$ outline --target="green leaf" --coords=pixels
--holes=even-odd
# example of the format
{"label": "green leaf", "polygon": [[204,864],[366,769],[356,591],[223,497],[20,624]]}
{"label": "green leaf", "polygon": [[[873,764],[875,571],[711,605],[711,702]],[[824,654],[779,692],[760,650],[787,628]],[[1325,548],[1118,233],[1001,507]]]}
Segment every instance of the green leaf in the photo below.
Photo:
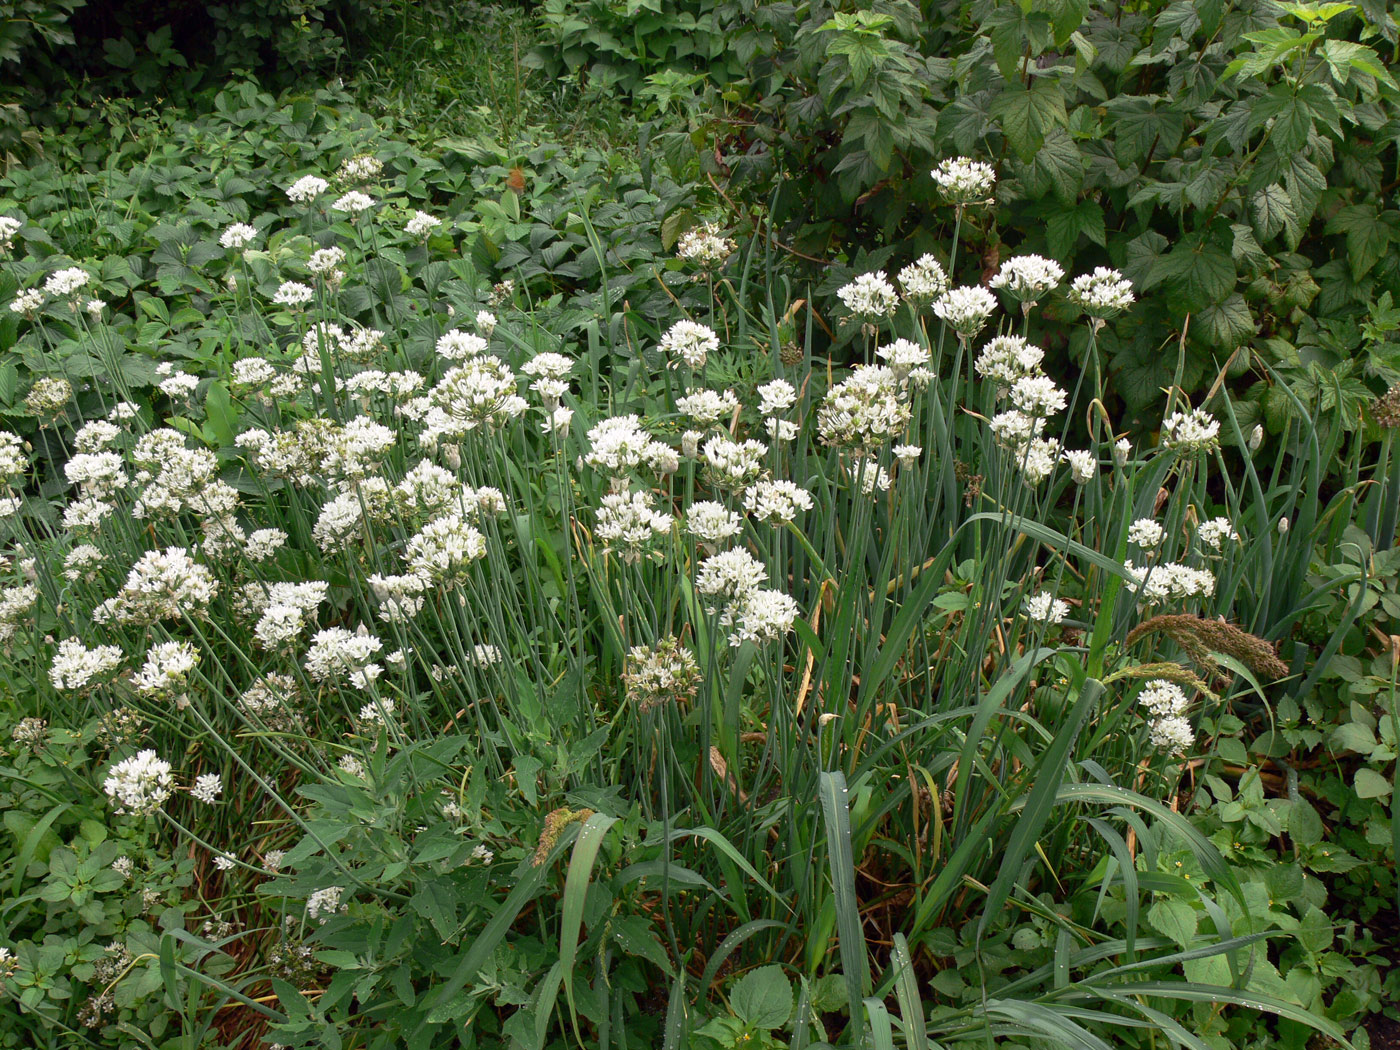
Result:
{"label": "green leaf", "polygon": [[1178,899],[1164,899],[1156,902],[1149,909],[1147,915],[1148,921],[1154,929],[1171,939],[1184,949],[1189,948],[1197,933],[1198,913],[1190,904]]}
{"label": "green leaf", "polygon": [[1293,202],[1282,186],[1277,183],[1273,183],[1254,194],[1251,204],[1256,229],[1261,240],[1267,240],[1281,231],[1285,233],[1290,248],[1296,248],[1300,238],[1301,232]]}
{"label": "green leaf", "polygon": [[1083,159],[1080,150],[1066,130],[1053,126],[1047,133],[1042,146],[1034,155],[1023,176],[1027,190],[1035,197],[1043,197],[1052,194],[1061,201],[1070,202],[1076,198],[1083,183],[1084,173]]}
{"label": "green leaf", "polygon": [[1380,798],[1390,795],[1392,791],[1392,783],[1380,773],[1368,767],[1364,767],[1356,771],[1353,780],[1353,787],[1358,797],[1363,798]]}
{"label": "green leaf", "polygon": [[1158,260],[1154,268],[1154,277],[1165,280],[1172,295],[1172,305],[1182,312],[1195,313],[1214,303],[1222,302],[1235,288],[1236,273],[1233,261],[1228,253],[1212,244],[1204,242],[1198,236],[1184,239],[1169,253]]}
{"label": "green leaf", "polygon": [[1106,231],[1102,207],[1092,200],[1083,200],[1071,207],[1059,207],[1051,211],[1046,221],[1046,231],[1047,245],[1053,257],[1068,258],[1080,237],[1084,236],[1100,246],[1105,244]]}
{"label": "green leaf", "polygon": [[763,1030],[775,1030],[788,1022],[793,1010],[793,991],[789,980],[779,965],[767,965],[751,971],[737,981],[730,992],[730,1006],[735,1016],[748,1027]]}
{"label": "green leaf", "polygon": [[1252,314],[1243,296],[1239,293],[1234,293],[1221,302],[1202,309],[1195,316],[1195,326],[1191,332],[1201,335],[1212,345],[1224,350],[1232,350],[1246,343],[1257,332]]}
{"label": "green leaf", "polygon": [[1059,84],[1045,77],[1035,81],[1029,89],[1019,84],[1004,91],[992,102],[991,115],[1000,123],[1009,143],[1022,160],[1029,162],[1044,143],[1047,132],[1054,126],[1065,126],[1068,122],[1063,92]]}

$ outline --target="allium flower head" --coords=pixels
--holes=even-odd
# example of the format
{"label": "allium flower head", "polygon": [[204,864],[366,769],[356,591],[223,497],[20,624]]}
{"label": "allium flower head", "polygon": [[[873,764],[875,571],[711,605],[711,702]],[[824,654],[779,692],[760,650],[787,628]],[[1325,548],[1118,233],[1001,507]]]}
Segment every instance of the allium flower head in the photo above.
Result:
{"label": "allium flower head", "polygon": [[303,283],[292,281],[286,281],[281,284],[273,299],[275,304],[288,306],[293,309],[299,309],[312,301],[315,293],[311,287]]}
{"label": "allium flower head", "polygon": [[1200,523],[1198,527],[1198,536],[1202,544],[1214,551],[1219,551],[1225,541],[1239,542],[1241,538],[1228,519],[1224,517],[1217,517]]}
{"label": "allium flower head", "polygon": [[21,220],[8,216],[0,216],[0,253],[10,247],[17,232],[22,228],[23,224]]}
{"label": "allium flower head", "polygon": [[116,812],[140,815],[150,814],[159,810],[170,796],[173,790],[172,766],[160,758],[154,750],[147,749],[117,763],[111,768],[103,786],[104,791],[117,808]]}
{"label": "allium flower head", "polygon": [[947,291],[949,283],[947,275],[941,265],[932,254],[926,254],[899,271],[898,278],[905,300],[918,306],[927,305],[940,297]]}
{"label": "allium flower head", "polygon": [[683,363],[693,371],[699,371],[704,368],[708,355],[718,350],[719,342],[716,333],[708,326],[687,320],[682,320],[673,325],[661,338],[657,348],[671,361],[672,368]]}
{"label": "allium flower head", "polygon": [[1150,518],[1143,518],[1133,521],[1129,528],[1127,538],[1129,543],[1145,550],[1156,549],[1165,539],[1165,529],[1156,521]]}
{"label": "allium flower head", "polygon": [[333,209],[350,213],[356,216],[373,207],[375,202],[372,197],[360,191],[350,191],[338,198],[332,205]]}
{"label": "allium flower head", "polygon": [[1081,485],[1088,484],[1097,474],[1098,464],[1097,460],[1092,452],[1085,450],[1066,450],[1062,454],[1064,460],[1070,466],[1073,482]]}
{"label": "allium flower head", "polygon": [[995,383],[1001,388],[1008,390],[1021,378],[1038,374],[1044,357],[1044,351],[1039,347],[1029,344],[1024,338],[1014,335],[992,337],[982,348],[974,366],[977,373],[985,379]]}
{"label": "allium flower head", "polygon": [[1069,606],[1065,601],[1055,598],[1053,593],[1043,591],[1027,597],[1025,609],[1027,617],[1033,621],[1051,624],[1060,624],[1068,614]]}
{"label": "allium flower head", "polygon": [[736,442],[723,435],[714,435],[705,442],[701,450],[703,465],[718,484],[731,488],[740,488],[756,477],[762,468],[762,458],[767,451],[766,445],[754,440]]}
{"label": "allium flower head", "polygon": [[628,700],[644,711],[668,704],[682,704],[694,698],[703,679],[696,657],[673,636],[667,636],[651,647],[641,646],[632,647],[628,652],[622,677]]}
{"label": "allium flower head", "polygon": [[758,387],[757,392],[760,398],[759,413],[765,416],[775,416],[784,413],[796,403],[798,393],[792,384],[782,379],[775,379]]}
{"label": "allium flower head", "polygon": [[743,532],[742,517],[716,501],[700,501],[691,504],[686,511],[684,530],[712,552]]}
{"label": "allium flower head", "polygon": [[168,641],[155,644],[148,653],[142,670],[133,676],[132,684],[140,694],[156,698],[168,698],[183,694],[187,688],[188,676],[199,664],[199,653],[189,642],[177,641]]}
{"label": "allium flower head", "polygon": [[100,645],[88,650],[77,637],[61,640],[50,668],[50,679],[55,689],[62,691],[80,692],[96,684],[98,680],[116,670],[123,662],[124,654],[118,646]]}
{"label": "allium flower head", "polygon": [[1064,270],[1058,263],[1035,254],[1010,258],[1002,263],[998,273],[988,282],[991,288],[1004,291],[1014,299],[1023,303],[1036,303],[1061,283],[1064,277]]}
{"label": "allium flower head", "polygon": [[32,318],[43,305],[45,301],[45,295],[41,289],[35,288],[18,292],[14,300],[10,303],[9,308],[12,313]]}
{"label": "allium flower head", "polygon": [[814,502],[810,493],[788,480],[766,480],[757,482],[746,490],[744,496],[744,508],[759,521],[779,525],[792,522],[799,512],[813,508]]}
{"label": "allium flower head", "polygon": [[935,302],[933,308],[935,315],[945,322],[962,338],[971,338],[981,331],[996,308],[996,299],[988,290],[980,286],[966,286],[951,289]]}
{"label": "allium flower head", "polygon": [[862,274],[837,291],[838,297],[855,319],[867,323],[874,323],[887,319],[895,310],[898,304],[898,295],[883,270],[872,273]]}
{"label": "allium flower head", "polygon": [[730,415],[739,408],[739,402],[733,390],[718,392],[710,389],[702,388],[677,399],[676,406],[678,411],[703,426],[713,425],[723,417]]}
{"label": "allium flower head", "polygon": [[1220,423],[1212,415],[1200,408],[1193,408],[1186,412],[1175,412],[1163,422],[1161,437],[1162,446],[1183,455],[1212,450],[1219,446]]}
{"label": "allium flower head", "polygon": [[1076,277],[1072,283],[1069,295],[1070,301],[1079,306],[1093,318],[1100,319],[1108,318],[1130,307],[1135,300],[1131,284],[1119,271],[1105,267],[1097,267],[1092,273]]}
{"label": "allium flower head", "polygon": [[1011,399],[1016,408],[1028,415],[1039,418],[1046,418],[1064,410],[1067,403],[1067,393],[1046,375],[1028,375],[1016,380],[1011,386]]}
{"label": "allium flower head", "polygon": [[829,390],[818,409],[818,435],[823,444],[835,446],[857,446],[873,449],[901,435],[909,423],[910,406],[902,399],[898,381],[890,367],[861,365],[856,367],[848,378]]}
{"label": "allium flower head", "polygon": [[441,220],[430,214],[417,209],[405,226],[405,232],[414,237],[426,237],[435,229],[441,225]]}
{"label": "allium flower head", "polygon": [[723,235],[717,224],[707,223],[700,227],[689,231],[681,236],[677,245],[677,254],[679,258],[697,263],[707,269],[723,263],[736,248],[735,242],[730,238]]}
{"label": "allium flower head", "polygon": [[781,640],[791,629],[800,611],[796,601],[788,595],[775,590],[755,590],[739,602],[733,618],[733,630],[729,639],[730,646],[738,646],[747,641],[760,644]]}
{"label": "allium flower head", "polygon": [[943,160],[932,172],[931,176],[940,189],[945,199],[952,203],[961,205],[986,202],[991,196],[995,183],[995,171],[991,165],[964,157]]}
{"label": "allium flower head", "polygon": [[597,513],[595,534],[604,544],[604,553],[616,553],[624,563],[633,564],[652,553],[651,546],[656,539],[670,530],[673,520],[671,515],[655,510],[647,494],[639,491],[625,492],[612,492],[604,495]]}
{"label": "allium flower head", "polygon": [[329,188],[329,183],[324,179],[314,175],[307,175],[298,179],[286,192],[289,199],[294,203],[310,203]]}
{"label": "allium flower head", "polygon": [[898,382],[902,382],[915,368],[926,367],[930,360],[930,352],[920,344],[909,339],[899,338],[877,349],[877,356],[886,362]]}
{"label": "allium flower head", "polygon": [[244,223],[234,223],[225,229],[220,238],[220,245],[226,249],[243,249],[252,243],[258,236],[258,231],[254,226]]}
{"label": "allium flower head", "polygon": [[746,598],[760,587],[767,578],[767,570],[747,549],[736,547],[710,556],[702,562],[696,576],[696,589],[707,601],[707,611],[713,613]]}
{"label": "allium flower head", "polygon": [[56,271],[45,281],[44,290],[50,295],[58,297],[75,295],[90,282],[90,277],[87,272],[80,268],[72,267]]}
{"label": "allium flower head", "polygon": [[215,803],[222,793],[223,787],[221,775],[212,773],[198,776],[190,789],[190,796],[198,801],[207,805],[211,805]]}
{"label": "allium flower head", "polygon": [[321,631],[314,635],[305,657],[305,665],[308,675],[316,682],[347,682],[362,688],[378,674],[378,666],[371,661],[382,648],[380,639],[361,628],[357,633],[342,627],[333,627]]}

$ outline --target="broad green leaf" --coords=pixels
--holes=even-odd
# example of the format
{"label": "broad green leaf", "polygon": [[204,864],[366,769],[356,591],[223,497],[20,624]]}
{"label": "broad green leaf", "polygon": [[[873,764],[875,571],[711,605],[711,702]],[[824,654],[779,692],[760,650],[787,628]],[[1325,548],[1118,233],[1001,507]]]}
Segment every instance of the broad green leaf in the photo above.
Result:
{"label": "broad green leaf", "polygon": [[1189,903],[1178,899],[1164,899],[1156,902],[1149,908],[1147,915],[1148,921],[1157,931],[1170,938],[1184,949],[1190,947],[1197,933],[1198,913]]}
{"label": "broad green leaf", "polygon": [[1034,81],[1029,89],[1019,84],[1008,88],[992,102],[991,115],[999,121],[1010,145],[1024,161],[1030,161],[1045,142],[1045,136],[1052,127],[1067,125],[1067,116],[1063,92],[1058,83],[1045,77]]}
{"label": "broad green leaf", "polygon": [[786,1024],[791,1016],[793,1007],[793,993],[791,984],[780,966],[768,965],[752,970],[737,981],[730,992],[730,1007],[733,1012],[746,1026],[762,1030],[774,1030]]}
{"label": "broad green leaf", "polygon": [[1352,781],[1353,788],[1359,798],[1382,798],[1391,794],[1393,787],[1391,781],[1375,770],[1368,767],[1364,767],[1356,771]]}

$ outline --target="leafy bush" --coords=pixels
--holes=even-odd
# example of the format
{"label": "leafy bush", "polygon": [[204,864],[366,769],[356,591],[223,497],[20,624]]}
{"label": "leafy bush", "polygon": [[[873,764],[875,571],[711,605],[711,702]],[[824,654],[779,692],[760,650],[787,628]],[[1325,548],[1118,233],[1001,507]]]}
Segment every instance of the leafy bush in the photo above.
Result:
{"label": "leafy bush", "polygon": [[[1284,387],[1353,427],[1357,415],[1318,396],[1330,368],[1363,399],[1395,379],[1395,341],[1363,342],[1364,328],[1400,290],[1393,242],[1400,219],[1386,203],[1387,172],[1395,167],[1395,79],[1374,43],[1391,52],[1397,26],[1381,8],[1367,5],[1155,2],[1114,9],[1060,0],[922,4],[879,0],[857,12],[842,4],[743,3],[726,26],[729,51],[743,61],[744,74],[714,89],[690,130],[660,132],[677,154],[698,137],[695,159],[752,208],[768,209],[795,261],[808,257],[838,264],[822,290],[829,295],[853,273],[885,264],[890,249],[939,252],[952,238],[951,216],[937,208],[926,173],[940,157],[961,152],[993,161],[1001,174],[995,208],[967,219],[966,280],[1013,253],[1040,252],[1085,270],[1104,263],[1122,268],[1147,295],[1126,324],[1103,333],[1118,396],[1130,415],[1146,423],[1165,383],[1158,361],[1181,337],[1189,350],[1179,382],[1187,391],[1204,391],[1225,363],[1245,421],[1261,420],[1277,434],[1293,402]],[[1053,348],[1069,368],[1082,358],[1080,345]]]}
{"label": "leafy bush", "polygon": [[[53,167],[12,175],[5,188],[26,203],[7,264],[8,417],[30,442],[8,441],[13,493],[5,600],[15,768],[70,769],[61,800],[109,831],[73,824],[48,798],[17,789],[16,847],[4,871],[25,900],[2,988],[31,1001],[9,1030],[46,1033],[89,1023],[115,1046],[165,1002],[171,1040],[264,1038],[287,1045],[521,1045],[689,1034],[693,1046],[860,1041],[899,1018],[938,1041],[1150,1045],[1188,1030],[1209,1047],[1278,1045],[1247,1005],[1343,1036],[1277,965],[1314,896],[1259,914],[1251,888],[1185,816],[1193,732],[1290,670],[1275,654],[1302,613],[1326,460],[1306,419],[1289,424],[1274,463],[1223,459],[1208,416],[1177,415],[1162,442],[1131,445],[1096,416],[1092,445],[1063,463],[1056,446],[1006,437],[1007,388],[1054,428],[1107,391],[1099,374],[1061,391],[1030,355],[1004,361],[1028,382],[990,372],[973,324],[952,330],[872,277],[845,292],[851,336],[875,368],[813,358],[815,315],[768,274],[756,241],[739,248],[716,231],[686,230],[683,259],[660,260],[661,226],[693,193],[591,160],[446,148],[440,160],[386,141],[323,96],[276,103],[250,88],[221,95],[219,118],[190,124],[139,173],[150,196],[130,198],[119,163],[70,188]],[[104,907],[64,922],[120,931],[133,962],[95,1018],[69,992],[100,983],[32,904],[71,888],[80,868]],[[998,315],[1001,334],[1097,341],[1117,306],[1091,301],[1083,324],[1031,309]],[[201,889],[155,927],[133,886],[174,894],[189,875]],[[141,874],[130,886],[104,874],[116,839]],[[244,1027],[219,1036],[219,1011],[236,1001]],[[289,199],[285,189],[317,172],[332,182]],[[415,211],[440,194],[455,224]],[[1225,400],[1224,434],[1247,446]]]}

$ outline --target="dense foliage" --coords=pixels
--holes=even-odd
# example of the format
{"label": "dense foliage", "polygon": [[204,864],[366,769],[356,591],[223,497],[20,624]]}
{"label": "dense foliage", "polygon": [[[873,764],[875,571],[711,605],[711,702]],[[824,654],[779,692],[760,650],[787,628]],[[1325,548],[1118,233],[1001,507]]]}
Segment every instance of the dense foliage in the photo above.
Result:
{"label": "dense foliage", "polygon": [[[0,183],[0,531],[0,806],[0,1047],[659,1047],[1365,1048],[1370,1022],[1399,994],[1395,872],[1400,460],[1390,193],[1393,24],[1382,10],[1341,5],[811,4],[548,1],[533,13],[474,7],[471,36],[386,39],[337,85],[270,93],[248,78],[155,110],[139,95],[182,54],[165,34],[113,74],[135,97],[50,92]],[[283,51],[285,21],[224,10],[251,66]],[[616,92],[631,92],[639,115],[617,133]],[[442,109],[468,83],[493,105]],[[562,79],[592,93],[581,114]]]}

